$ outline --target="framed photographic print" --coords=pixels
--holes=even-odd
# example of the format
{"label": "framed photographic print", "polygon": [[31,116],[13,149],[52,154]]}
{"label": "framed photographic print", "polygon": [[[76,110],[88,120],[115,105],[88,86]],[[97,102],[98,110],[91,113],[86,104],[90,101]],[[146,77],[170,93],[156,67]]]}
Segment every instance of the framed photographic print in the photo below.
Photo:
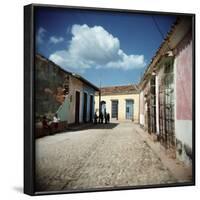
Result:
{"label": "framed photographic print", "polygon": [[24,7],[24,193],[32,195],[65,193],[165,187],[195,185],[195,14],[148,11],[141,11],[112,9],[32,4]]}

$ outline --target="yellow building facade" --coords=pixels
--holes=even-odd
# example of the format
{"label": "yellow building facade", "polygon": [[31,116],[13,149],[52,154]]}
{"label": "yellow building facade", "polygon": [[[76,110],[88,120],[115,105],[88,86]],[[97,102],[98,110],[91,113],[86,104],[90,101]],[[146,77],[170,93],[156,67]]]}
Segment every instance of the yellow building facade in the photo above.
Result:
{"label": "yellow building facade", "polygon": [[110,119],[113,120],[111,119],[122,121],[133,121],[137,123],[139,122],[139,91],[136,85],[129,85],[127,86],[121,86],[107,87],[101,88],[101,94],[97,93],[96,92],[95,99],[95,110],[99,115],[99,108],[100,106],[100,111],[105,112],[110,114]]}

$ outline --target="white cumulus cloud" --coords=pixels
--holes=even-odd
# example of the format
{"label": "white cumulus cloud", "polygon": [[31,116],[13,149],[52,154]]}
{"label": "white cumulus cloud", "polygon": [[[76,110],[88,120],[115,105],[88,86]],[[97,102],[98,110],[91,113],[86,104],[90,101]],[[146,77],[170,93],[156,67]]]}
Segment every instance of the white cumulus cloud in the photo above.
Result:
{"label": "white cumulus cloud", "polygon": [[51,36],[49,40],[50,43],[56,44],[64,41],[64,38],[62,37]]}
{"label": "white cumulus cloud", "polygon": [[36,37],[36,43],[41,44],[44,42],[45,33],[47,32],[46,29],[45,29],[42,27],[40,27],[37,32]]}
{"label": "white cumulus cloud", "polygon": [[127,55],[120,47],[120,43],[119,39],[111,34],[102,27],[100,26],[89,27],[89,26],[85,24],[83,25],[73,25],[71,30],[72,38],[67,49],[63,50],[57,51],[50,55],[48,58],[57,64],[67,69],[78,69],[83,72],[85,69],[93,67],[98,68],[114,68],[126,70],[137,68],[143,68],[146,64],[143,55]]}

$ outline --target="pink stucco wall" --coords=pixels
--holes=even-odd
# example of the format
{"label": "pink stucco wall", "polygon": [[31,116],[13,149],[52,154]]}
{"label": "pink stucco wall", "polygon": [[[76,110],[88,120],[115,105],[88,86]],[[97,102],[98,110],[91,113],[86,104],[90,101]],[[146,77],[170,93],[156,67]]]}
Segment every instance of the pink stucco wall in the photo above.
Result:
{"label": "pink stucco wall", "polygon": [[179,120],[192,120],[192,44],[191,35],[189,34],[179,45],[177,50],[176,61],[176,112],[176,119]]}

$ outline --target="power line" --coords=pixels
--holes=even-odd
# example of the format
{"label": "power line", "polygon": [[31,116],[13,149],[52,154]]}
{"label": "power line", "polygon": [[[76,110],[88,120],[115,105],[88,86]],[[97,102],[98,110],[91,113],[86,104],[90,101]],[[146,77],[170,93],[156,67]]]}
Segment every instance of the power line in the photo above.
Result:
{"label": "power line", "polygon": [[[163,40],[165,40],[164,34],[162,32],[154,16],[152,14],[152,18],[155,25]],[[171,49],[169,45],[167,41],[166,43],[168,47],[170,51]]]}

